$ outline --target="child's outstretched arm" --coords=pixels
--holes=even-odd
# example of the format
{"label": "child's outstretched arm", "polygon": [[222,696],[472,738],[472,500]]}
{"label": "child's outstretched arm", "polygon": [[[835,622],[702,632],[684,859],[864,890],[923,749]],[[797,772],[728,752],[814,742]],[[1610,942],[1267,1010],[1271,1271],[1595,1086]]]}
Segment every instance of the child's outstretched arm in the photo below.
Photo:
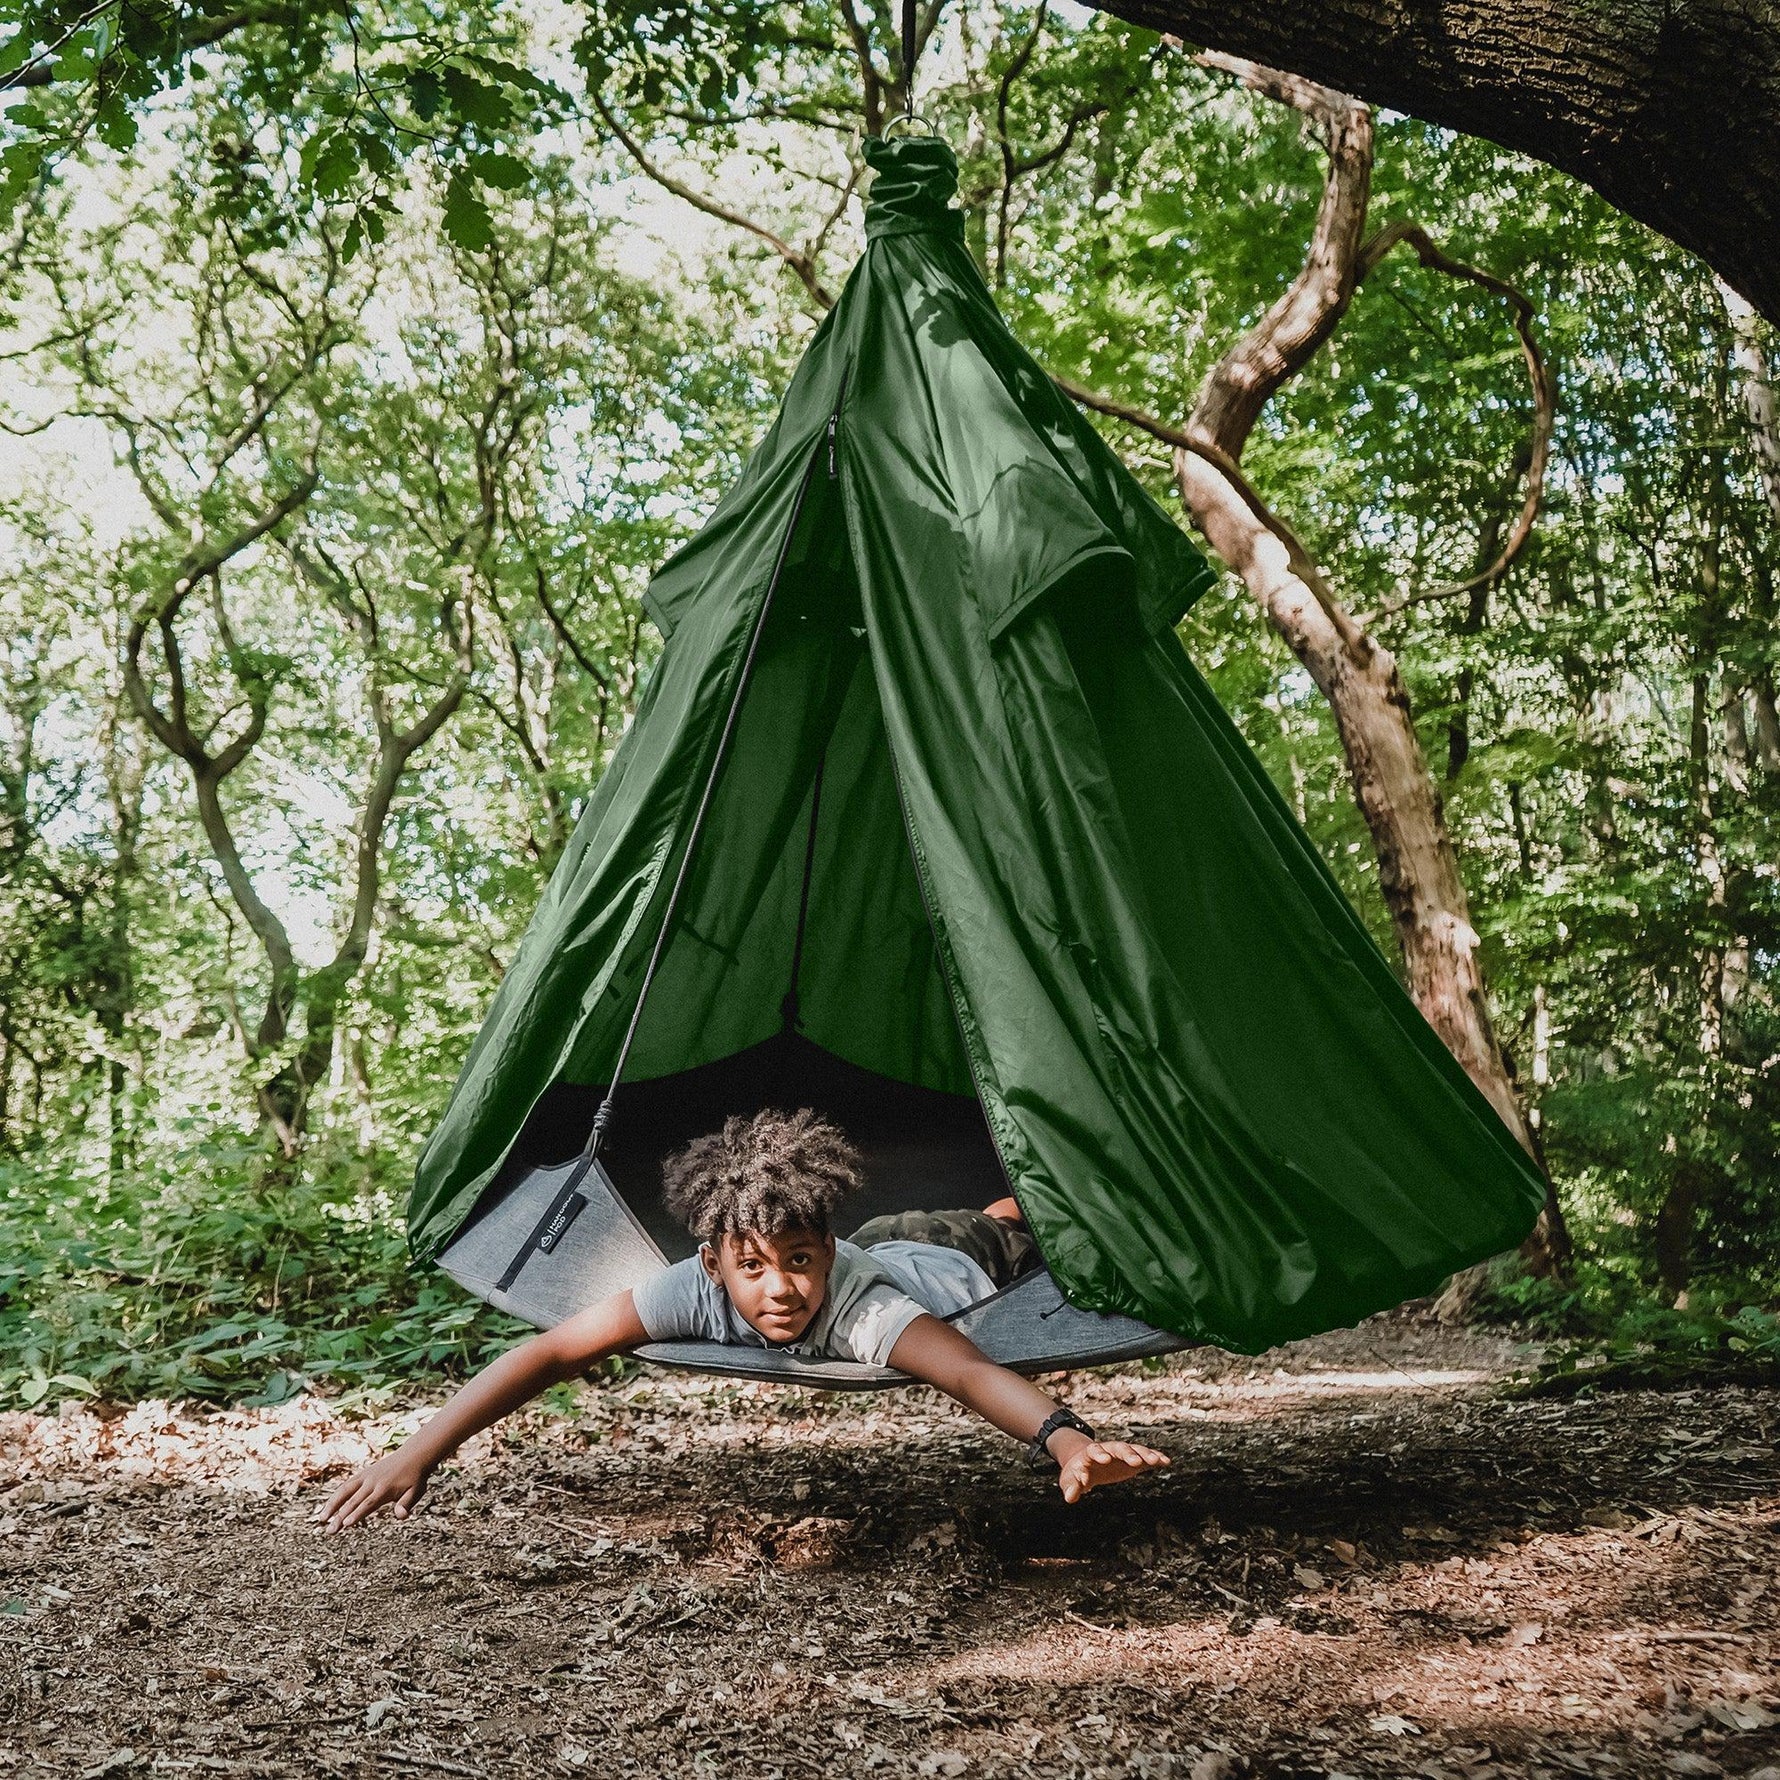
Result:
{"label": "child's outstretched arm", "polygon": [[[890,1364],[942,1390],[1008,1434],[1029,1444],[1059,1405],[1028,1380],[988,1359],[971,1341],[946,1322],[924,1314],[910,1323],[889,1353]],[[1064,1426],[1050,1434],[1046,1449],[1059,1463],[1058,1485],[1066,1501],[1073,1504],[1091,1489],[1168,1465],[1168,1457],[1152,1448],[1130,1442],[1093,1440],[1075,1428]]]}
{"label": "child's outstretched arm", "polygon": [[342,1483],[318,1515],[329,1532],[341,1532],[387,1505],[402,1519],[422,1496],[432,1471],[465,1441],[549,1387],[577,1376],[603,1359],[641,1345],[649,1338],[639,1319],[629,1290],[624,1290],[506,1352],[467,1383],[399,1448],[383,1456]]}

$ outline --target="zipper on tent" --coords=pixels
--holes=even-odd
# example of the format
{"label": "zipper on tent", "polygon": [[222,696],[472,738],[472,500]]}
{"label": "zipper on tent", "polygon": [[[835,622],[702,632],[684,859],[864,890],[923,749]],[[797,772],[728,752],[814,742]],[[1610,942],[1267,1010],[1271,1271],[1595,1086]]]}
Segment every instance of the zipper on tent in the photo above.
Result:
{"label": "zipper on tent", "polygon": [[[687,840],[606,1093],[594,1117],[588,1139],[569,1174],[497,1282],[496,1291],[509,1291],[534,1252],[550,1253],[589,1202],[580,1188],[591,1169],[604,1173],[597,1161],[599,1147],[611,1120],[613,1104],[644,1005],[663,954],[674,915],[737,722],[775,594],[778,590],[809,492],[823,457],[819,449],[807,461],[748,642],[724,723]],[[830,478],[836,475],[836,444],[839,416],[846,395],[847,377],[844,373],[824,432]],[[614,1198],[625,1202],[607,1176],[605,1183]]]}
{"label": "zipper on tent", "polygon": [[[924,859],[908,802],[900,765],[886,725],[885,742],[899,809],[927,925],[935,946],[936,961],[967,1063],[973,1087],[1005,1183],[1025,1219],[1025,1211],[990,1117],[975,1053],[969,1039],[956,988],[941,949],[933,899],[928,885]],[[845,376],[827,427],[829,480],[838,480],[836,452],[839,422],[846,391]],[[843,486],[839,492],[843,521],[856,564],[861,556]]]}

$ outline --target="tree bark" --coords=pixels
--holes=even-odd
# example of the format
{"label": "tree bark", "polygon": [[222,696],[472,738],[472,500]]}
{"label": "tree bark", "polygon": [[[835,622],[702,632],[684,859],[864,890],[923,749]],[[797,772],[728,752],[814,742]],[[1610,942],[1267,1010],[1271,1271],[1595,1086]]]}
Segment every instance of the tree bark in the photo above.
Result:
{"label": "tree bark", "polygon": [[[1698,1004],[1696,1036],[1699,1072],[1708,1095],[1718,1090],[1714,1077],[1724,1051],[1726,940],[1731,926],[1728,878],[1718,833],[1712,774],[1713,669],[1719,655],[1725,602],[1723,544],[1724,487],[1721,480],[1714,492],[1712,518],[1700,543],[1697,571],[1699,597],[1690,692],[1687,769],[1689,801],[1693,812],[1693,854],[1704,894],[1701,925],[1707,937],[1697,957]],[[1653,1221],[1652,1242],[1661,1282],[1678,1308],[1685,1308],[1692,1274],[1695,1225],[1706,1168],[1694,1155],[1683,1153],[1676,1134],[1665,1146],[1674,1159],[1665,1192]],[[1723,458],[1714,458],[1722,478]]]}
{"label": "tree bark", "polygon": [[135,1009],[137,977],[133,922],[134,904],[139,876],[145,780],[143,757],[127,727],[120,698],[110,700],[99,739],[111,812],[113,858],[107,885],[107,912],[103,959],[94,994],[95,1014],[110,1046],[107,1089],[108,1135],[108,1177],[115,1187],[132,1159],[125,1052]]}
{"label": "tree bark", "polygon": [[[378,746],[370,785],[357,827],[352,905],[345,933],[328,965],[304,974],[282,921],[261,896],[235,837],[221,792],[230,774],[249,757],[265,731],[274,687],[249,667],[235,640],[221,588],[221,571],[245,545],[189,555],[168,595],[138,613],[128,626],[122,661],[124,688],[139,717],[168,751],[188,766],[200,825],[236,906],[261,946],[270,973],[266,999],[257,1030],[240,1032],[251,1057],[258,1059],[286,1044],[299,1004],[303,1014],[302,1040],[257,1089],[259,1112],[287,1156],[295,1154],[304,1136],[310,1095],[332,1064],[340,1000],[367,957],[376,914],[383,830],[407,765],[462,704],[473,666],[473,621],[468,603],[452,593],[441,606],[440,629],[455,657],[453,672],[413,723],[403,728],[394,720],[374,629],[335,577],[330,592],[366,649],[368,697]],[[191,565],[201,557],[213,591],[212,614],[235,681],[249,711],[234,739],[214,751],[191,724],[184,653],[178,642],[177,620],[197,581]],[[142,667],[150,630],[157,632],[168,691],[165,707],[158,703]],[[291,545],[292,558],[314,579],[325,579],[317,555]],[[271,528],[257,520],[235,535],[255,540]],[[286,497],[275,504],[281,523],[301,504]],[[306,500],[315,483],[312,465],[299,485]]]}
{"label": "tree bark", "polygon": [[1692,1266],[1693,1226],[1697,1202],[1697,1189],[1690,1163],[1678,1163],[1653,1222],[1652,1242],[1660,1281],[1669,1300],[1679,1309],[1686,1309]]}
{"label": "tree bark", "polygon": [[[443,598],[438,616],[441,641],[453,651],[453,670],[410,726],[398,725],[385,675],[375,610],[354,599],[350,577],[339,570],[319,544],[308,547],[295,537],[285,541],[288,555],[304,579],[321,589],[357,637],[365,653],[367,701],[378,743],[366,799],[356,824],[351,909],[332,960],[292,986],[304,1009],[303,1040],[286,1062],[260,1090],[262,1108],[288,1154],[295,1151],[305,1131],[310,1095],[327,1077],[335,1055],[338,1016],[344,996],[368,957],[381,883],[381,852],[387,820],[409,764],[457,711],[467,692],[474,667],[473,604],[452,591]],[[487,495],[476,535],[486,539],[492,524],[493,501]]]}
{"label": "tree bark", "polygon": [[1617,207],[1697,254],[1772,322],[1780,319],[1780,129],[1780,7],[1772,0],[1633,0],[1584,5],[1568,0],[1191,0],[1102,0],[1103,9],[1139,25],[1304,76],[1369,101],[1521,151],[1584,181]]}

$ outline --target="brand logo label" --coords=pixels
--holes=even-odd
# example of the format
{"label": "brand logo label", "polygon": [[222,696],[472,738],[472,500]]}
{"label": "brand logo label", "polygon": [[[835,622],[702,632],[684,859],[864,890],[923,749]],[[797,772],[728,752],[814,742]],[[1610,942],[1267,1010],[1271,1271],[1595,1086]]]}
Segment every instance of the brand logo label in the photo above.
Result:
{"label": "brand logo label", "polygon": [[550,1253],[588,1202],[584,1195],[577,1193],[568,1198],[537,1243],[538,1251]]}

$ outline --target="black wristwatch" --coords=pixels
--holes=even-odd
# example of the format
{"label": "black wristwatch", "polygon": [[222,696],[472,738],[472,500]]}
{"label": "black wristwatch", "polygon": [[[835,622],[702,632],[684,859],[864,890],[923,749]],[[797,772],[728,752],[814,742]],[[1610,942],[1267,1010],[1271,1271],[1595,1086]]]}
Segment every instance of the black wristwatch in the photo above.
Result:
{"label": "black wristwatch", "polygon": [[1098,1438],[1093,1429],[1071,1410],[1066,1407],[1058,1407],[1044,1422],[1033,1437],[1034,1461],[1035,1469],[1048,1465],[1060,1468],[1060,1462],[1049,1453],[1047,1443],[1050,1437],[1062,1427],[1072,1427],[1091,1440]]}

